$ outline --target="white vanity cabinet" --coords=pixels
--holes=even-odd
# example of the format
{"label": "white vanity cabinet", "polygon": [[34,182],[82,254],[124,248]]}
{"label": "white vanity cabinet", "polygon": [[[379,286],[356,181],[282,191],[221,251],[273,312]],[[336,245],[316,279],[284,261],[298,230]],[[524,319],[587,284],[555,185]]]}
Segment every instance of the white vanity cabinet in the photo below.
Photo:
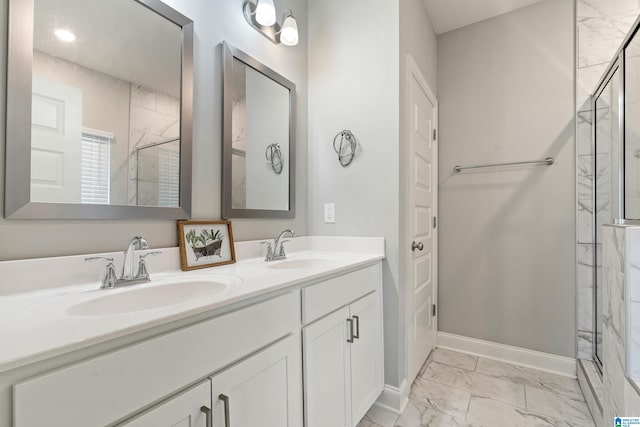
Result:
{"label": "white vanity cabinet", "polygon": [[344,307],[303,329],[305,382],[305,427],[351,427],[352,423],[351,414],[351,380],[350,345],[347,341],[349,334],[345,320],[349,318],[349,307]]}
{"label": "white vanity cabinet", "polygon": [[316,276],[280,289],[188,318],[142,328],[126,336],[126,341],[103,341],[99,349],[83,348],[64,354],[62,360],[44,359],[16,370],[0,373],[0,427],[90,427],[94,426],[157,427],[355,427],[383,390],[382,288],[381,262],[369,263],[354,268]]}
{"label": "white vanity cabinet", "polygon": [[119,425],[121,427],[208,427],[208,417],[212,417],[211,406],[211,388],[208,380],[155,407],[132,420]]}
{"label": "white vanity cabinet", "polygon": [[302,370],[300,352],[301,346],[299,334],[295,334],[219,374],[211,378],[211,386],[213,402],[213,427],[302,427]]}
{"label": "white vanity cabinet", "polygon": [[[222,372],[237,363],[248,363],[253,360],[259,365],[265,354],[270,355],[268,347],[274,343],[299,341],[300,319],[300,291],[298,290],[227,313],[129,346],[16,383],[13,388],[14,427],[80,427],[103,426],[128,420],[142,410],[155,404],[157,410],[180,420],[188,418],[190,409],[182,414],[173,407],[173,397],[190,385],[206,379],[213,373]],[[300,382],[293,371],[300,365],[300,345],[295,353],[287,350],[286,363],[287,375]],[[261,370],[271,375],[268,379],[272,380],[277,375],[265,368]],[[301,390],[299,386],[286,389],[291,394]],[[301,397],[291,397],[291,404],[299,404]],[[253,367],[256,374],[262,369]],[[289,341],[284,337],[297,337]],[[284,384],[281,377],[278,384]],[[190,407],[197,407],[198,401]],[[276,345],[272,348],[283,350]]]}
{"label": "white vanity cabinet", "polygon": [[131,420],[119,425],[119,427],[247,427],[302,427],[302,371],[300,353],[300,334],[293,334],[262,351],[213,376],[208,380],[160,404]]}
{"label": "white vanity cabinet", "polygon": [[[321,306],[332,308],[339,302],[332,296],[322,297],[323,293],[345,286],[342,293],[342,306],[303,328],[303,348],[305,387],[305,427],[355,427],[383,390],[383,356],[380,267],[376,265],[317,285],[318,289],[303,290],[303,309],[307,306],[307,313],[322,313]],[[357,300],[351,291],[355,286],[362,294]],[[309,300],[309,293],[317,299]]]}

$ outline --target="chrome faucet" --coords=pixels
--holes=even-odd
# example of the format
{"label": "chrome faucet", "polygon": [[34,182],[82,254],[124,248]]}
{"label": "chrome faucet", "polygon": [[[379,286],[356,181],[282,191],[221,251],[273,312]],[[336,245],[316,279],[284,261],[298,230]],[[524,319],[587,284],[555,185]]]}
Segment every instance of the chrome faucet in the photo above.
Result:
{"label": "chrome faucet", "polygon": [[124,254],[124,259],[122,272],[122,276],[118,279],[115,271],[115,267],[113,263],[113,258],[107,257],[91,257],[85,258],[85,261],[93,261],[102,260],[107,262],[105,278],[102,281],[101,289],[110,289],[125,285],[133,285],[131,284],[150,282],[150,277],[146,266],[145,257],[160,254],[160,251],[153,251],[139,256],[138,272],[133,276],[134,262],[134,255],[136,247],[141,250],[149,249],[148,242],[140,236],[136,236],[130,242]]}
{"label": "chrome faucet", "polygon": [[121,279],[128,280],[134,278],[133,272],[134,266],[134,252],[136,247],[141,250],[144,250],[149,248],[148,242],[142,236],[137,236],[132,238],[128,245],[128,246],[124,253],[124,259],[122,271]]}
{"label": "chrome faucet", "polygon": [[282,231],[276,239],[274,239],[275,244],[273,247],[271,241],[265,241],[261,243],[267,245],[267,254],[264,261],[268,262],[278,260],[286,259],[286,255],[284,249],[284,243],[290,239],[285,240],[285,235],[289,235],[290,238],[296,237],[296,233],[293,230],[287,229]]}

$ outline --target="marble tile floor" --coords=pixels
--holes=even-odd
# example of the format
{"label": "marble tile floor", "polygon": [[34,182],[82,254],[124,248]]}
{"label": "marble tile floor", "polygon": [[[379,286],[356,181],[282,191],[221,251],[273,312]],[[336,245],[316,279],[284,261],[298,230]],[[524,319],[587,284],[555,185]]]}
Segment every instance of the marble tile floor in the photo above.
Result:
{"label": "marble tile floor", "polygon": [[431,354],[412,386],[409,405],[401,416],[374,405],[357,427],[471,427],[507,425],[518,427],[540,426],[567,427],[595,427],[577,380],[533,369],[443,349],[436,349]]}

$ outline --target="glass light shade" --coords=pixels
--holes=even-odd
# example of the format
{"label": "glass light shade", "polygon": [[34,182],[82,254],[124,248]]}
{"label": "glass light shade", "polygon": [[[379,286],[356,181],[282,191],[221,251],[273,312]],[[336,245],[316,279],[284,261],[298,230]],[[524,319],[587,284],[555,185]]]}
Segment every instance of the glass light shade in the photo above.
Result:
{"label": "glass light shade", "polygon": [[276,14],[274,5],[273,0],[258,0],[256,8],[256,21],[260,24],[264,26],[273,26],[276,22]]}
{"label": "glass light shade", "polygon": [[290,15],[291,16],[286,17],[282,25],[280,36],[280,40],[282,44],[289,46],[294,46],[298,44],[299,39],[297,22],[294,17]]}

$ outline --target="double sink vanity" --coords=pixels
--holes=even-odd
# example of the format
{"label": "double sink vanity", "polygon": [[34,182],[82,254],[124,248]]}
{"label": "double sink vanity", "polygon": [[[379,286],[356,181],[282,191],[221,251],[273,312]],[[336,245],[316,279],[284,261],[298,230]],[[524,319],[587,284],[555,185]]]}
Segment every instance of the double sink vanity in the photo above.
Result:
{"label": "double sink vanity", "polygon": [[[0,323],[7,326],[0,331],[0,426],[169,426],[354,427],[383,390],[383,369],[381,291],[381,261],[384,257],[384,240],[379,238],[301,237],[288,242],[288,258],[266,263],[259,242],[236,242],[237,264],[182,273],[179,269],[177,248],[169,248],[147,261],[151,282],[101,290],[102,266],[86,263],[82,256],[0,262],[0,272],[6,279],[0,287]],[[120,254],[98,254],[113,258],[118,266],[124,257]],[[136,250],[136,259],[145,252]]]}
{"label": "double sink vanity", "polygon": [[[286,260],[277,242],[264,259],[264,249],[258,241],[235,243],[236,264],[188,272],[180,271],[178,247],[149,252],[145,239],[133,238],[126,252],[0,262],[0,427],[184,426],[213,427],[354,427],[381,393],[383,386],[382,276],[383,238],[299,237],[288,243]],[[194,91],[194,78],[201,82],[220,74],[213,69],[195,77],[194,21],[160,0],[146,0],[88,3],[82,0],[8,0],[6,147],[4,216],[7,220],[112,220],[95,224],[96,233],[122,235],[115,220],[178,220],[191,218],[191,199],[211,194],[192,194],[191,181],[215,182],[217,171],[206,158],[193,168],[193,116],[196,97],[211,96]],[[221,49],[222,83],[224,93],[216,93],[223,106],[221,192],[221,209],[207,214],[215,218],[295,219],[296,103],[296,84],[229,43],[200,36],[201,53]],[[46,241],[53,224],[37,224],[31,232]],[[201,144],[210,144],[209,133],[201,130]],[[59,249],[65,253],[85,252],[66,246]],[[44,253],[57,253],[55,241]],[[199,111],[201,117],[213,116],[209,111]],[[206,175],[191,175],[196,168]]]}

